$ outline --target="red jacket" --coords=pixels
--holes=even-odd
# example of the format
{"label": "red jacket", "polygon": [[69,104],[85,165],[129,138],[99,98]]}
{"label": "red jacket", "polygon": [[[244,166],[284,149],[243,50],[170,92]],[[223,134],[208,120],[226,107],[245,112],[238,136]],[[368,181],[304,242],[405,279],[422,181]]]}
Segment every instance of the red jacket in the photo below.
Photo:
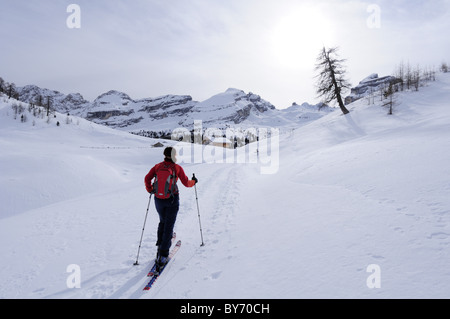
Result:
{"label": "red jacket", "polygon": [[169,160],[165,160],[165,161],[154,166],[146,176],[145,179],[145,184],[146,190],[150,193],[152,190],[153,180],[155,177],[156,172],[158,169],[160,165],[167,163],[173,163],[174,167],[175,167],[176,177],[177,177],[176,181],[180,180],[184,186],[189,188],[194,186],[195,185],[195,181],[189,179],[186,175],[183,169],[180,165],[176,164]]}

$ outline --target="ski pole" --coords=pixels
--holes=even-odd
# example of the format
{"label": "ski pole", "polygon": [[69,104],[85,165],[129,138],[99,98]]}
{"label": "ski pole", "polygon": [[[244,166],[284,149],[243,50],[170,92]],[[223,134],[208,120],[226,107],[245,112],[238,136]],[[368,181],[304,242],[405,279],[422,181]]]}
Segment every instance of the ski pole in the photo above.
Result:
{"label": "ski pole", "polygon": [[[201,247],[205,246],[203,239],[202,228],[200,214],[199,206],[198,201],[198,196],[197,192],[196,183],[194,186],[195,190],[196,198],[198,213],[199,222],[201,238],[202,242]],[[195,174],[193,174],[193,178],[195,178]]]}
{"label": "ski pole", "polygon": [[134,262],[134,266],[135,266],[139,265],[138,261],[141,247],[143,236],[145,228],[147,218],[150,206],[151,198],[152,198],[152,194],[151,192],[149,199],[148,205],[146,213],[143,227],[141,237],[139,246],[137,256],[135,264]]}

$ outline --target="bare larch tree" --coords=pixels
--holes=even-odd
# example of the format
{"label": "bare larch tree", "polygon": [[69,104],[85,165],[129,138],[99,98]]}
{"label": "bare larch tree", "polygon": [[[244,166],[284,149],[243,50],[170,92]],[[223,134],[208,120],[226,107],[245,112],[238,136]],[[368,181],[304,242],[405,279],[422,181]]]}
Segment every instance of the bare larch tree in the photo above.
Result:
{"label": "bare larch tree", "polygon": [[316,77],[317,79],[317,92],[318,96],[323,98],[323,102],[327,104],[334,100],[338,102],[340,108],[344,114],[348,114],[349,112],[345,106],[342,97],[343,92],[351,87],[350,83],[345,78],[345,70],[343,64],[346,60],[339,59],[337,52],[338,48],[334,47],[327,50],[324,46],[318,57],[315,69],[318,73]]}

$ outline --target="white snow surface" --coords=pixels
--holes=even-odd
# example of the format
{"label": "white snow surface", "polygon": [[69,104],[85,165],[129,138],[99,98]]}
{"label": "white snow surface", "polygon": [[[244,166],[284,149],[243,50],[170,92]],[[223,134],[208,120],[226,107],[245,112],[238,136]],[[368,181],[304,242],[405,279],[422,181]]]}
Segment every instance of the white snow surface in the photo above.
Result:
{"label": "white snow surface", "polygon": [[[296,130],[279,136],[279,167],[274,174],[261,175],[262,160],[227,163],[181,163],[189,177],[194,172],[200,181],[197,187],[205,247],[201,247],[199,223],[194,189],[181,187],[181,205],[175,230],[183,243],[181,249],[149,293],[142,290],[148,280],[146,275],[156,254],[156,229],[158,221],[152,199],[138,266],[134,265],[149,197],[142,181],[152,166],[162,160],[162,149],[150,147],[157,141],[100,126],[75,117],[67,124],[67,116],[59,114],[48,123],[29,114],[26,124],[13,119],[12,101],[0,96],[0,298],[189,298],[265,298],[450,298],[450,76],[443,74],[418,92],[400,92],[393,116],[379,105],[366,105],[368,101],[360,100],[348,106],[351,112],[347,117],[336,111]],[[68,288],[69,265],[79,265],[81,288]],[[379,266],[381,288],[370,289],[366,281],[373,274],[366,269],[374,264]],[[242,150],[251,157],[254,146]],[[199,146],[202,152],[216,152]],[[261,141],[260,153],[266,151]]]}

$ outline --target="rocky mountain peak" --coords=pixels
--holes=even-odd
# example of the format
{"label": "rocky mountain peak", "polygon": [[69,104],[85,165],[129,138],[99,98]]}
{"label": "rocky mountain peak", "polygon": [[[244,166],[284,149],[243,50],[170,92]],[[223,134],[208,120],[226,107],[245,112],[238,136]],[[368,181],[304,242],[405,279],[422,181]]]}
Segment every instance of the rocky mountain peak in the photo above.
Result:
{"label": "rocky mountain peak", "polygon": [[58,112],[67,113],[85,118],[96,123],[131,132],[168,132],[181,127],[191,129],[195,121],[202,121],[204,129],[210,127],[222,129],[237,125],[244,127],[273,126],[280,127],[284,126],[295,127],[326,114],[322,109],[305,104],[300,107],[294,107],[284,110],[277,110],[274,105],[253,93],[234,88],[230,88],[201,102],[195,101],[188,95],[166,95],[153,98],[147,98],[135,100],[125,93],[115,90],[111,90],[98,96],[93,102],[86,101],[80,93],[64,94],[60,92],[41,88],[35,85],[29,85],[17,89],[22,102],[36,103],[39,98],[44,104],[49,99],[51,103],[51,107]]}
{"label": "rocky mountain peak", "polygon": [[59,112],[64,113],[68,113],[73,112],[78,114],[79,113],[89,106],[89,102],[83,98],[83,96],[79,93],[73,93],[66,95],[58,91],[54,90],[50,90],[45,88],[41,88],[35,85],[27,85],[27,86],[15,88],[19,96],[19,100],[28,103],[38,104],[40,103],[44,105],[50,100],[50,104],[52,108]]}
{"label": "rocky mountain peak", "polygon": [[386,86],[389,86],[389,83],[395,82],[397,79],[393,76],[389,76],[379,77],[377,73],[373,73],[367,77],[362,80],[357,86],[351,89],[351,94],[345,98],[345,104],[349,104],[362,98],[372,93],[377,91]]}

